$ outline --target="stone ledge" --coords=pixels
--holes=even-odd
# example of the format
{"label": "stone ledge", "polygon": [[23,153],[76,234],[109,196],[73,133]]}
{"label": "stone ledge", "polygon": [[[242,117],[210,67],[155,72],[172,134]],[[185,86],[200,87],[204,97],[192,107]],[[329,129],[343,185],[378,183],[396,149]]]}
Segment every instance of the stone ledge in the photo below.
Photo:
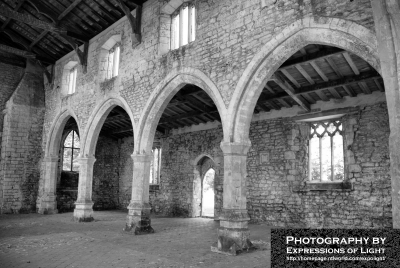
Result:
{"label": "stone ledge", "polygon": [[291,188],[293,192],[299,192],[318,191],[327,191],[331,190],[346,191],[353,191],[353,184],[350,182],[306,182],[304,186],[299,186]]}
{"label": "stone ledge", "polygon": [[160,190],[160,185],[158,184],[150,184],[149,187],[149,191],[152,192]]}

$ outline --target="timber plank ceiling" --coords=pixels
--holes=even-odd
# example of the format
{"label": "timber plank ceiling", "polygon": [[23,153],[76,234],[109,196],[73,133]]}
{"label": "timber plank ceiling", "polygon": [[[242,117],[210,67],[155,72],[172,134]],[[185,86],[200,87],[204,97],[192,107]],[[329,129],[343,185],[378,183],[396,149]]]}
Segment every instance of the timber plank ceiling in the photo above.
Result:
{"label": "timber plank ceiling", "polygon": [[[0,0],[0,44],[34,53],[41,62],[46,65],[51,64],[65,55],[73,49],[70,43],[65,38],[72,40],[79,46],[101,32],[126,15],[118,2],[122,1],[131,11],[136,8],[136,5],[141,5],[147,0]],[[66,33],[60,34],[60,30],[66,30]],[[44,25],[37,27],[39,22]],[[20,64],[22,57],[19,62],[14,65]]]}
{"label": "timber plank ceiling", "polygon": [[[295,106],[300,106],[306,111],[310,106],[318,101],[328,101],[332,99],[341,99],[345,97],[354,98],[361,94],[370,94],[375,91],[385,91],[381,76],[363,59],[347,51],[333,47],[312,44],[305,47],[293,55],[276,71],[271,79],[267,82],[257,103],[254,112],[254,114],[287,108]],[[167,106],[159,122],[157,130],[163,132],[173,129],[215,121],[221,121],[217,108],[211,98],[199,87],[192,85],[186,85],[175,95]],[[115,138],[119,138],[133,135],[129,118],[121,108],[119,111],[113,111],[105,122],[102,133]]]}

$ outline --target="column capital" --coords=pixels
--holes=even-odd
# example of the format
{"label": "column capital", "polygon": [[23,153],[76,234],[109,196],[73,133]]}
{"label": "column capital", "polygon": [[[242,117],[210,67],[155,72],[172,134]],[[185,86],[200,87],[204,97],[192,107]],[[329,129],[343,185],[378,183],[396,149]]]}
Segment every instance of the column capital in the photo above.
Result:
{"label": "column capital", "polygon": [[247,155],[247,153],[251,146],[251,142],[249,140],[245,142],[221,142],[220,146],[225,156],[226,155]]}
{"label": "column capital", "polygon": [[94,163],[96,160],[97,159],[93,156],[88,156],[84,157],[80,156],[78,159],[79,163],[82,164],[94,164]]}
{"label": "column capital", "polygon": [[134,153],[131,155],[131,159],[132,158],[134,162],[150,162],[152,160],[153,156],[152,154],[142,154]]}

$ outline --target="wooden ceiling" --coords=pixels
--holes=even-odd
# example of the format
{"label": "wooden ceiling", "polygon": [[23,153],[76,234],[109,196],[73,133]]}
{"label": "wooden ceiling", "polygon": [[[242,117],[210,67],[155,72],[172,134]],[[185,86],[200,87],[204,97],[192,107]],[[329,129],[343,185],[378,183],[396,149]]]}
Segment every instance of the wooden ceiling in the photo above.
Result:
{"label": "wooden ceiling", "polygon": [[[308,45],[293,55],[276,71],[271,80],[267,82],[255,107],[254,113],[267,112],[300,105],[304,111],[310,110],[310,105],[320,101],[328,101],[332,99],[341,99],[346,96],[351,97],[356,97],[360,94],[370,94],[375,91],[384,91],[383,81],[379,74],[364,60],[353,54],[338,48],[320,45]],[[193,85],[185,85],[173,98],[167,106],[161,118],[157,128],[158,131],[165,133],[173,129],[215,121],[221,121],[217,108],[207,93],[200,88]],[[121,138],[133,135],[130,121],[128,116],[122,108],[117,107],[110,114],[105,123],[101,133],[114,138]]]}
{"label": "wooden ceiling", "polygon": [[[110,26],[124,16],[125,14],[121,7],[121,2],[132,11],[137,5],[141,5],[147,0],[0,0],[0,44],[4,50],[5,46],[30,52],[45,65],[52,64],[72,50],[75,44],[79,46],[86,42]],[[26,61],[21,56],[19,60],[15,60],[15,65],[20,65]]]}

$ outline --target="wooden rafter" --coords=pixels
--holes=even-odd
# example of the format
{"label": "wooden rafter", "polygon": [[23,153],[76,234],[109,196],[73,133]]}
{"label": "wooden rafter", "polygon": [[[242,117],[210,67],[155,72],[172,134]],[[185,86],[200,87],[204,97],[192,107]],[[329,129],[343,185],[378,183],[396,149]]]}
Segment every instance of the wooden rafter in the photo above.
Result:
{"label": "wooden rafter", "polygon": [[355,74],[355,75],[359,75],[360,73],[358,69],[351,58],[348,52],[344,52],[346,53],[343,53],[343,55],[349,65]]}
{"label": "wooden rafter", "polygon": [[141,34],[140,30],[141,24],[141,19],[142,7],[138,5],[134,4],[136,7],[136,17],[133,17],[129,8],[124,4],[123,0],[118,0],[119,5],[122,10],[127,17],[132,29],[132,36],[131,34],[132,42],[132,46],[134,47],[141,43]]}
{"label": "wooden rafter", "polygon": [[290,84],[286,81],[282,75],[277,72],[276,72],[274,76],[275,76],[275,83],[276,83],[297,103],[305,110],[308,111],[312,110],[310,108],[310,104],[302,97],[300,95],[296,95],[295,91]]}
{"label": "wooden rafter", "polygon": [[333,69],[337,76],[341,78],[342,76],[343,78],[343,75],[340,70],[332,59],[333,58],[327,57],[326,60],[331,67]]}
{"label": "wooden rafter", "polygon": [[[8,17],[7,19],[6,17],[6,21],[5,21],[0,29],[0,31],[4,31],[5,29],[8,25],[11,20],[12,19]],[[14,11],[18,11],[21,7],[24,4],[25,0],[20,0],[17,5],[14,9]]]}
{"label": "wooden rafter", "polygon": [[37,19],[32,16],[20,13],[13,10],[12,10],[3,4],[1,4],[0,7],[0,15],[5,16],[3,17],[14,19],[21,22],[25,23],[34,27],[49,31],[50,32],[65,34],[67,34],[67,29],[62,27],[59,27],[52,23],[45,22]]}
{"label": "wooden rafter", "polygon": [[315,84],[314,80],[310,77],[308,73],[304,70],[300,64],[299,64],[295,66],[296,68],[303,76],[310,84]]}
{"label": "wooden rafter", "polygon": [[58,19],[59,22],[61,20],[70,13],[78,4],[82,2],[82,0],[76,0],[71,4],[59,15],[57,19]]}

